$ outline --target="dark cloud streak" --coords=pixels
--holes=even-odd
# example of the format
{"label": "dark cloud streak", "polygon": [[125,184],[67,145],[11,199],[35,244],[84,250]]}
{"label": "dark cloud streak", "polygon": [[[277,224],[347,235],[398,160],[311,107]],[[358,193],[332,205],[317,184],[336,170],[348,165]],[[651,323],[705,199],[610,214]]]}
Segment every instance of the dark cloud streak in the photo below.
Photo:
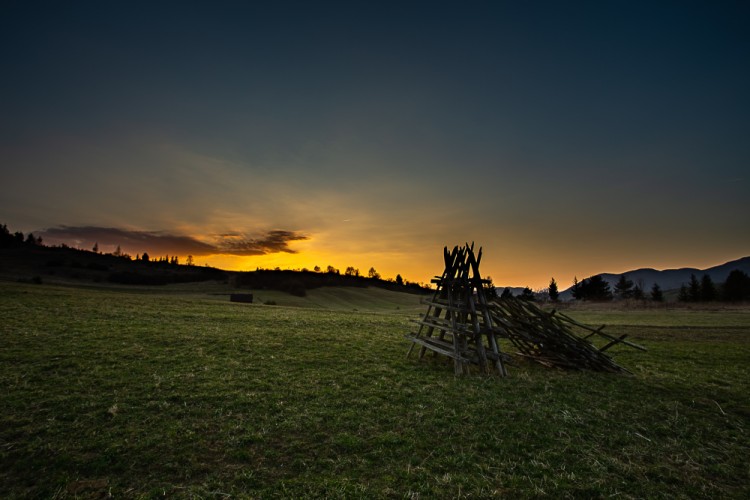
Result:
{"label": "dark cloud streak", "polygon": [[233,235],[225,235],[221,244],[219,245],[223,253],[234,255],[261,255],[273,253],[298,253],[289,247],[289,242],[294,241],[306,240],[308,237],[291,231],[279,230],[274,230],[267,233],[262,237],[257,239],[247,239],[241,236]]}
{"label": "dark cloud streak", "polygon": [[138,231],[108,227],[84,226],[61,226],[37,232],[47,244],[64,244],[80,248],[91,249],[96,243],[101,248],[120,246],[124,252],[147,252],[156,255],[164,254],[204,256],[221,254],[243,256],[263,255],[275,253],[298,253],[288,246],[290,242],[305,240],[309,237],[293,231],[273,230],[254,238],[238,233],[219,234],[214,243],[205,242],[190,236],[172,234],[165,232]]}

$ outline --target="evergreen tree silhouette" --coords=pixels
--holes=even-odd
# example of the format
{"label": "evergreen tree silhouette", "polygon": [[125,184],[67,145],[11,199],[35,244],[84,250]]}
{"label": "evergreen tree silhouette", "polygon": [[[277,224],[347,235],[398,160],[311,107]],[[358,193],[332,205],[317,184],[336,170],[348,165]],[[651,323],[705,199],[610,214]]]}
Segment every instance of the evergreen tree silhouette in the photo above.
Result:
{"label": "evergreen tree silhouette", "polygon": [[730,272],[723,286],[723,299],[729,301],[741,301],[750,299],[750,277],[741,270],[736,269]]}
{"label": "evergreen tree silhouette", "polygon": [[704,274],[701,280],[700,291],[700,299],[707,302],[716,300],[717,296],[717,291],[715,286],[711,278],[708,274]]}
{"label": "evergreen tree silhouette", "polygon": [[682,302],[686,302],[690,301],[690,297],[688,289],[688,287],[683,283],[680,288],[679,290],[678,297],[678,301]]}
{"label": "evergreen tree silhouette", "polygon": [[633,297],[633,283],[630,279],[629,281],[623,273],[619,279],[615,286],[615,295],[622,299],[627,299]]}
{"label": "evergreen tree silhouette", "polygon": [[694,274],[691,274],[691,278],[688,287],[688,297],[689,301],[694,302],[698,302],[701,298],[701,287],[699,281]]}
{"label": "evergreen tree silhouette", "polygon": [[549,284],[548,291],[549,297],[552,302],[557,302],[559,298],[559,293],[558,286],[553,276]]}

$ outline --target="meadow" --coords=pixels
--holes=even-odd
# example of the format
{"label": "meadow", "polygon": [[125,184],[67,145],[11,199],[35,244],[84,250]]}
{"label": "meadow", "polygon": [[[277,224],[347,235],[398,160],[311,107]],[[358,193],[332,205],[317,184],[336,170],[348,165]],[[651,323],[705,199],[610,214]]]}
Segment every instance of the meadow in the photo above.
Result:
{"label": "meadow", "polygon": [[553,370],[522,360],[511,366],[509,378],[478,376],[454,377],[452,367],[441,358],[407,359],[408,342],[404,338],[421,309],[416,296],[381,290],[313,290],[307,298],[288,298],[275,291],[255,304],[230,304],[221,285],[172,286],[149,289],[0,282],[0,498],[190,497],[194,498],[353,497],[431,498],[436,497],[505,497],[750,498],[750,309],[627,309],[611,307],[575,307],[565,312],[583,323],[606,324],[608,333],[626,334],[649,349],[646,353],[619,347],[613,352],[616,361],[633,372],[633,376]]}

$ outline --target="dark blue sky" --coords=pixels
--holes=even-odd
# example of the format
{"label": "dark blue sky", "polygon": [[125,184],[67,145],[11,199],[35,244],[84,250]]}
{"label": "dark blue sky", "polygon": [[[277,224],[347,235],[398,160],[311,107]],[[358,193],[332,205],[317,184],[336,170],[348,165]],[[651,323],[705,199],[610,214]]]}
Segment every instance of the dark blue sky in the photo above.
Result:
{"label": "dark blue sky", "polygon": [[214,244],[222,234],[240,234],[251,239],[278,229],[306,236],[292,253],[223,261],[232,266],[277,264],[379,267],[423,280],[440,271],[441,247],[475,240],[486,247],[487,269],[499,283],[541,286],[554,274],[562,285],[574,276],[642,267],[708,266],[750,254],[748,174],[750,118],[750,2],[268,2],[21,2],[4,2],[0,8],[0,52],[4,68],[0,86],[0,160],[3,189],[0,212],[10,227],[36,231],[56,226],[114,228],[190,237]]}

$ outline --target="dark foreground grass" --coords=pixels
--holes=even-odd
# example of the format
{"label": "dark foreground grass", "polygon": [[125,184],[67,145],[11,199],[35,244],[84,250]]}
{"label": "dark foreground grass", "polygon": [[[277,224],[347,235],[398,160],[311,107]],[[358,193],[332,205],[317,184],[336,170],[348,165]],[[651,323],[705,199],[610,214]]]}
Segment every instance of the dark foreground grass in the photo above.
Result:
{"label": "dark foreground grass", "polygon": [[702,312],[688,311],[671,325],[635,311],[616,317],[609,331],[628,333],[651,349],[647,353],[619,350],[616,359],[634,372],[635,376],[561,372],[523,363],[511,368],[511,378],[453,377],[452,369],[440,361],[406,359],[405,333],[411,329],[407,315],[358,312],[338,312],[225,303],[196,297],[161,296],[0,283],[0,409],[0,497],[219,497],[494,497],[736,497],[750,497],[750,391],[747,366],[750,359],[750,324],[744,311],[729,312],[708,325]]}

